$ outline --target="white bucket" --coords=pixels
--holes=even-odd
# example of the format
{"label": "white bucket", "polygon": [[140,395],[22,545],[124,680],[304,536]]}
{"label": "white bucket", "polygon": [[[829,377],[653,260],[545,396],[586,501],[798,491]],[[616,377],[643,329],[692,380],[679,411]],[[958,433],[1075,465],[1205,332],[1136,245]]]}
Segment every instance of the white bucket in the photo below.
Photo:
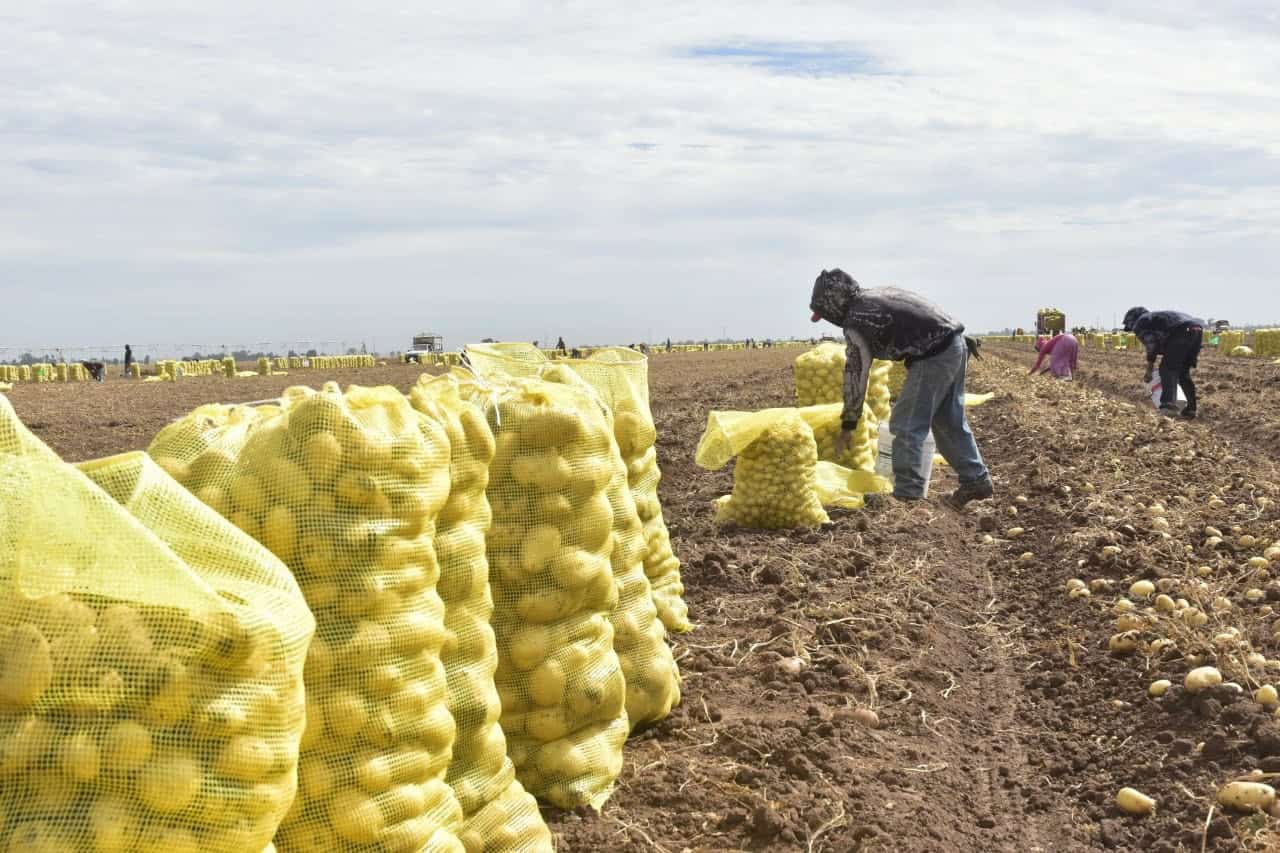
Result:
{"label": "white bucket", "polygon": [[[878,451],[875,469],[876,474],[886,478],[892,482],[894,478],[893,467],[893,436],[889,429],[888,420],[883,420],[879,423],[878,432]],[[936,448],[934,438],[931,431],[926,436],[922,450],[924,465],[924,496],[928,497],[928,491]]]}

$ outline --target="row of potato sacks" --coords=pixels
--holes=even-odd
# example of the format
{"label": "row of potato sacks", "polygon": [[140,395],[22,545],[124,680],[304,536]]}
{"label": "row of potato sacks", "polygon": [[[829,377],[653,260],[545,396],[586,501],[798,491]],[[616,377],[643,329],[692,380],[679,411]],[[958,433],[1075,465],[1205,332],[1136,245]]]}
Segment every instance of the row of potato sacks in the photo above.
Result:
{"label": "row of potato sacks", "polygon": [[[160,432],[148,452],[178,480],[285,561],[317,622],[305,669],[307,724],[301,745],[297,796],[275,839],[279,851],[426,851],[546,849],[549,836],[533,800],[514,780],[501,730],[492,675],[496,659],[492,632],[487,623],[487,564],[483,562],[483,533],[489,520],[481,507],[466,507],[467,498],[484,489],[486,445],[482,438],[451,443],[449,433],[457,424],[418,412],[392,388],[340,388],[330,383],[318,391],[290,388],[278,404],[253,407],[204,406]],[[448,618],[442,591],[459,602]],[[452,487],[454,467],[460,472],[458,489]]]}
{"label": "row of potato sacks", "polygon": [[[158,436],[151,452],[194,491],[280,555],[294,572],[318,622],[307,670],[308,724],[299,771],[299,795],[276,840],[281,850],[435,850],[543,850],[551,843],[529,791],[559,806],[602,805],[621,769],[621,746],[631,726],[662,718],[678,698],[678,679],[658,621],[633,602],[652,606],[648,585],[628,584],[628,536],[615,533],[626,508],[627,489],[608,491],[623,468],[596,404],[584,394],[529,404],[530,388],[483,388],[459,375],[425,381],[414,391],[412,408],[394,389],[291,389],[278,407],[204,407]],[[606,543],[594,542],[601,520],[584,509],[601,505],[602,491],[610,509]],[[501,512],[491,531],[490,502]]]}
{"label": "row of potato sacks", "polygon": [[315,624],[293,577],[274,555],[196,499],[140,452],[70,466],[23,428],[6,400],[0,399],[0,849],[16,852],[258,853],[268,848],[295,794],[297,761],[304,725],[303,664]]}

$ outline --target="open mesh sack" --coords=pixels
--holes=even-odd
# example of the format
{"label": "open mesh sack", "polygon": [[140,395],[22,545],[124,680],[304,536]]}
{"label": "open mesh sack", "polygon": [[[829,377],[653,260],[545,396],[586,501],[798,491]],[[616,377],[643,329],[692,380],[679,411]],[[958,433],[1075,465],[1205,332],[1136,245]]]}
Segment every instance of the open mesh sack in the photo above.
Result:
{"label": "open mesh sack", "polygon": [[450,450],[445,432],[435,421],[415,411],[394,388],[351,388],[344,392],[330,382],[319,393],[303,388],[288,389],[279,404],[248,414],[205,407],[159,433],[148,452],[203,499],[212,500],[233,522],[276,553],[290,567],[317,621],[306,665],[307,727],[302,740],[297,797],[275,840],[280,853],[295,851],[460,851],[461,807],[445,779],[455,735],[441,653],[447,639],[443,604],[436,589],[440,569],[434,546],[436,519],[449,494]]}
{"label": "open mesh sack", "polygon": [[142,454],[128,454],[75,467],[64,463],[23,428],[6,401],[0,399],[0,817],[0,849],[12,851],[221,851],[239,853],[267,848],[294,795],[299,744],[304,724],[302,664],[314,624],[296,584],[278,560],[180,487]]}
{"label": "open mesh sack", "polygon": [[717,500],[716,522],[720,524],[754,528],[777,529],[819,526],[830,521],[817,493],[817,448],[812,429],[796,409],[772,409],[753,413],[735,412],[712,412],[696,455],[698,464],[713,471],[721,468],[736,456],[733,493]]}

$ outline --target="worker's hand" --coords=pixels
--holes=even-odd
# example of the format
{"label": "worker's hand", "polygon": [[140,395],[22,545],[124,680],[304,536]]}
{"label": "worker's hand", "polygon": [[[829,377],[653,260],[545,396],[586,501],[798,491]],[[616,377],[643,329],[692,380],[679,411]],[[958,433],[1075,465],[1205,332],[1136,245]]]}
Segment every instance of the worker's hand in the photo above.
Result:
{"label": "worker's hand", "polygon": [[852,438],[852,430],[842,430],[835,439],[834,448],[834,455],[838,458],[844,455],[850,446]]}
{"label": "worker's hand", "polygon": [[1153,369],[1149,366],[1144,373],[1143,381],[1148,383],[1152,381],[1153,377]]}

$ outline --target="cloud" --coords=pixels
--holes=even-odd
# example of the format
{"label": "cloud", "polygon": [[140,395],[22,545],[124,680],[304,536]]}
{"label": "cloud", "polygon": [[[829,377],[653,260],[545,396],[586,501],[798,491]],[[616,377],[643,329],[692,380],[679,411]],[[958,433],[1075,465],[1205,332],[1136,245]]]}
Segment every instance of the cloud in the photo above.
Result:
{"label": "cloud", "polygon": [[807,291],[818,268],[842,265],[864,281],[913,287],[955,311],[975,330],[1022,323],[1046,300],[1084,318],[1107,317],[1114,301],[1166,304],[1204,314],[1280,318],[1273,286],[1280,256],[1280,24],[1271,4],[1100,2],[1029,8],[1025,3],[975,3],[715,2],[364,3],[176,4],[143,0],[125,5],[29,4],[0,17],[1,190],[13,202],[0,209],[0,293],[11,306],[0,343],[377,338],[384,345],[431,325],[455,343],[484,336],[601,341],[656,337],[808,334]]}

